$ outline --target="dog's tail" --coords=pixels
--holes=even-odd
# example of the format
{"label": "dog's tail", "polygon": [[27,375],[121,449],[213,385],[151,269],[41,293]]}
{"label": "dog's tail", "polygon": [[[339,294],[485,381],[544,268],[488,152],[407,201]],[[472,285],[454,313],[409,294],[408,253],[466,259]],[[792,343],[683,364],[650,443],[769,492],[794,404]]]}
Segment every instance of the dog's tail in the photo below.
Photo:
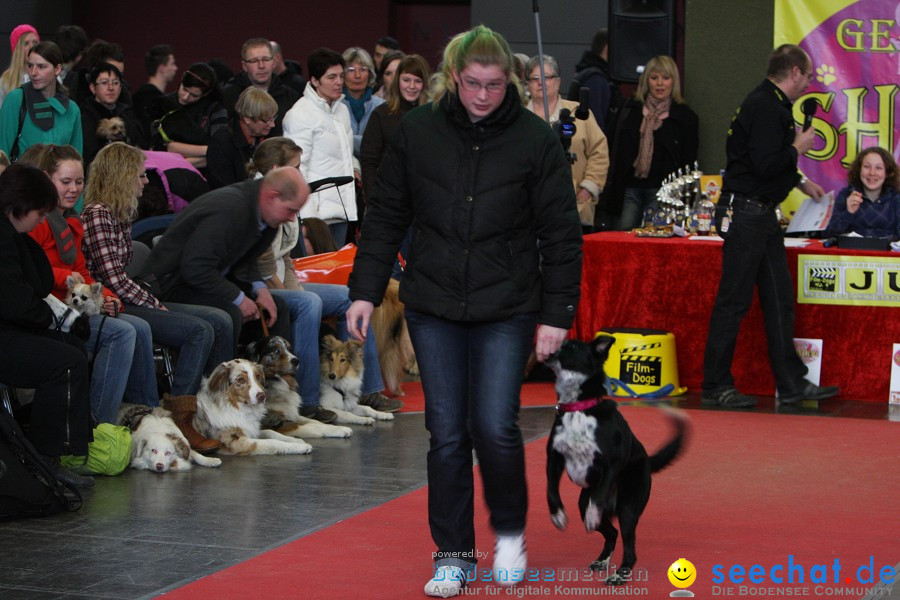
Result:
{"label": "dog's tail", "polygon": [[649,457],[651,472],[654,473],[666,467],[680,454],[684,447],[688,433],[690,421],[686,413],[664,406],[659,407],[666,413],[675,430],[675,434],[673,438],[654,454]]}

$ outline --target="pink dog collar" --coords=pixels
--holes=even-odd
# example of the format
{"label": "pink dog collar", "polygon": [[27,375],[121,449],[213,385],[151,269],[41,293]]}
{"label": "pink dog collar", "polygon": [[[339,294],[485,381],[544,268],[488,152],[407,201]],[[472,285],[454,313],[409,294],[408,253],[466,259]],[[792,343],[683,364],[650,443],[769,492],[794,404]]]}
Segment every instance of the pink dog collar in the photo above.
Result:
{"label": "pink dog collar", "polygon": [[595,399],[582,400],[574,402],[556,405],[558,414],[564,414],[562,413],[583,411],[594,407],[600,402],[600,398],[593,398]]}

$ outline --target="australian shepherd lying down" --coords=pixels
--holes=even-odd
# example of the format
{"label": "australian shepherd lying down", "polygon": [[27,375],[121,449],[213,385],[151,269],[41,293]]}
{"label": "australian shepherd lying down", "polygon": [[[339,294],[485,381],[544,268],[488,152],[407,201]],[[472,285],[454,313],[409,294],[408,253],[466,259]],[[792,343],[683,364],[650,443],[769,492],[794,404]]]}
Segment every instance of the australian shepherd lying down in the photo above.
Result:
{"label": "australian shepherd lying down", "polygon": [[123,403],[119,412],[118,421],[132,430],[132,440],[130,454],[131,458],[130,467],[136,469],[149,470],[157,473],[190,470],[192,462],[207,467],[219,467],[222,460],[212,457],[206,457],[190,449],[188,442],[173,420],[169,411],[160,407],[152,408],[133,404]]}
{"label": "australian shepherd lying down", "polygon": [[266,410],[266,393],[264,387],[265,377],[261,366],[248,360],[236,359],[218,365],[209,378],[203,380],[197,396],[197,412],[193,421],[194,427],[206,437],[219,440],[222,445],[219,452],[226,454],[241,455],[304,454],[311,452],[312,446],[300,439],[290,437],[269,429],[262,429],[261,422]]}
{"label": "australian shepherd lying down", "polygon": [[262,366],[265,377],[266,411],[261,426],[291,437],[324,438],[345,438],[352,435],[352,428],[330,425],[300,415],[301,398],[297,392],[297,384],[295,376],[299,362],[298,358],[292,354],[290,343],[281,336],[267,336],[256,342],[249,344],[244,351],[250,360]]}
{"label": "australian shepherd lying down", "polygon": [[394,420],[393,414],[376,410],[368,406],[358,404],[361,392],[363,369],[363,348],[360,342],[353,340],[343,342],[330,335],[325,335],[321,343],[320,366],[320,405],[334,412],[337,416],[337,423],[372,425],[377,420]]}

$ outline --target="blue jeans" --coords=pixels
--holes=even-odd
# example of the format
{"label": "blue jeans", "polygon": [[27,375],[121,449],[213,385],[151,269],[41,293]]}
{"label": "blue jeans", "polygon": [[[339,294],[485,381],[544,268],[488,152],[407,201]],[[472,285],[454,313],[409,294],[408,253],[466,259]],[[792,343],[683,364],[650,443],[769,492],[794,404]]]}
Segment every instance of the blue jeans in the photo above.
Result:
{"label": "blue jeans", "polygon": [[[345,314],[351,303],[348,288],[341,285],[304,283],[302,291],[272,289],[272,295],[281,297],[287,304],[291,315],[293,352],[301,360],[297,373],[299,392],[304,406],[319,406],[319,330],[323,316],[337,316],[338,337],[345,341],[348,336]],[[370,324],[363,348],[364,354],[364,368],[361,395],[378,392],[384,389],[374,334]]]}
{"label": "blue jeans", "polygon": [[525,366],[533,344],[536,322],[536,314],[526,314],[495,322],[456,322],[416,312],[406,308],[406,317],[421,376],[425,397],[425,425],[431,435],[428,456],[428,505],[431,533],[438,550],[436,565],[467,568],[476,561],[450,556],[453,552],[475,557],[473,449],[477,452],[492,529],[499,534],[518,534],[525,530],[527,503],[523,442],[518,423],[521,388]]}
{"label": "blue jeans", "polygon": [[[150,307],[126,305],[126,313],[140,318],[149,323],[154,343],[177,349],[178,355],[171,391],[172,395],[187,395],[196,394],[199,389],[204,370],[215,336],[214,328],[204,320],[175,310],[177,304],[173,304],[170,311]],[[226,318],[230,321],[227,314],[223,312]],[[217,310],[206,307],[210,311]]]}
{"label": "blue jeans", "polygon": [[658,190],[655,188],[625,188],[624,193],[622,211],[618,221],[618,229],[626,231],[642,226],[644,212],[649,206],[656,210],[657,204],[657,200],[656,195]]}
{"label": "blue jeans", "polygon": [[108,317],[104,320],[101,315],[90,316],[91,334],[85,346],[93,359],[93,365],[90,390],[91,414],[97,423],[115,423],[120,405],[124,396],[129,402],[151,406],[158,406],[159,398],[154,369],[151,332],[148,323],[135,316],[123,313],[118,318]]}
{"label": "blue jeans", "polygon": [[214,338],[204,369],[204,375],[210,375],[217,365],[234,358],[233,347],[234,336],[232,319],[228,312],[211,306],[195,304],[187,304],[171,302],[166,302],[165,306],[171,311],[197,317],[207,322],[212,328],[214,332]]}

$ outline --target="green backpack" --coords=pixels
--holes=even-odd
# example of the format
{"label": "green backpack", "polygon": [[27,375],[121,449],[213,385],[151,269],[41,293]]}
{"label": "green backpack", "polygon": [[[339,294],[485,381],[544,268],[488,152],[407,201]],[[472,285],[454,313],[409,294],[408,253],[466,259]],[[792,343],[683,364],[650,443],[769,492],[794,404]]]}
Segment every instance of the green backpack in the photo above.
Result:
{"label": "green backpack", "polygon": [[130,461],[131,431],[126,427],[103,423],[95,428],[93,432],[93,441],[89,443],[88,456],[61,456],[61,463],[64,467],[87,473],[112,476],[121,474],[129,465]]}

